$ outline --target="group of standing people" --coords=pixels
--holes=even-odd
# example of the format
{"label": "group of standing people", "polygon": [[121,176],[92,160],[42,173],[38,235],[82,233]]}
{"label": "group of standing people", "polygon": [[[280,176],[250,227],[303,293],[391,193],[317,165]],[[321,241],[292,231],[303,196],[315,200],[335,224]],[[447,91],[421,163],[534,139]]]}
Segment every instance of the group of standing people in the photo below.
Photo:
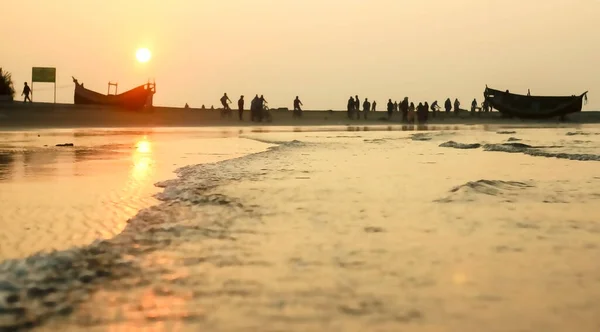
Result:
{"label": "group of standing people", "polygon": [[[361,103],[357,94],[355,97],[350,96],[347,105],[347,114],[349,119],[354,119],[355,117],[358,121],[361,117]],[[368,113],[376,111],[377,104],[375,100],[371,103],[366,97],[362,105],[362,111],[365,121],[368,117]]]}
{"label": "group of standing people", "polygon": [[[265,113],[268,111],[267,102],[262,94],[259,98],[258,94],[252,99],[250,108],[251,116],[251,121],[256,122],[260,122],[267,117]],[[225,92],[220,101],[223,107],[221,115],[223,117],[227,116],[231,117],[233,112],[228,104],[233,103]],[[241,95],[238,101],[238,116],[240,121],[244,120],[243,119],[243,115],[245,103],[244,95]]]}
{"label": "group of standing people", "polygon": [[[258,93],[252,100],[250,105],[251,121],[254,122],[261,122],[264,120],[270,121],[272,120],[268,105],[268,103],[262,94],[259,98]],[[232,116],[232,111],[229,105],[232,102],[227,95],[225,92],[220,101],[223,107],[221,117]],[[297,95],[293,103],[294,107],[293,114],[294,117],[302,117],[302,111],[301,106],[304,106]],[[241,95],[238,101],[238,116],[240,121],[243,121],[243,116],[245,104],[244,95]]]}
{"label": "group of standing people", "polygon": [[[389,98],[387,105],[387,116],[390,120],[397,111],[401,113],[402,122],[409,123],[424,123],[428,121],[430,113],[434,118],[443,111],[437,100],[430,105],[428,102],[419,102],[417,106],[407,98],[406,96],[401,102],[394,102]],[[347,105],[348,118],[353,119],[360,119],[361,103],[359,98],[356,96],[349,98]],[[444,103],[445,114],[450,114],[453,110],[456,117],[460,110],[460,101],[456,98],[453,103],[449,97]],[[483,112],[488,112],[492,110],[486,99],[479,107],[475,98],[471,106],[471,114],[475,114],[476,111]],[[376,111],[376,102],[370,103],[366,97],[362,105],[363,118],[367,120],[367,114],[372,111]]]}

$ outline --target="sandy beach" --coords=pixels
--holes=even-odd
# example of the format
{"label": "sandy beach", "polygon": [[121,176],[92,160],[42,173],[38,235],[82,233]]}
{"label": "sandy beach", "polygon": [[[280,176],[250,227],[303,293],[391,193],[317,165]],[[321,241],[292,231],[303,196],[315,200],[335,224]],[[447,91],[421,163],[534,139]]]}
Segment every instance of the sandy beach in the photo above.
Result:
{"label": "sandy beach", "polygon": [[600,259],[598,209],[600,174],[596,168],[600,157],[600,127],[582,124],[576,128],[497,128],[470,126],[430,131],[368,131],[244,132],[239,138],[274,145],[266,151],[213,163],[186,166],[177,171],[178,178],[160,182],[159,204],[139,212],[117,236],[90,245],[0,263],[0,290],[5,301],[0,306],[0,327],[35,327],[38,331],[71,330],[102,331],[140,329],[179,331],[401,331],[597,331],[600,327],[600,271],[594,263]]}
{"label": "sandy beach", "polygon": [[[188,127],[211,126],[303,126],[353,125],[402,124],[400,113],[395,113],[391,121],[384,120],[387,116],[385,111],[370,112],[367,120],[348,120],[346,111],[312,110],[305,111],[302,119],[294,119],[291,111],[279,110],[271,110],[273,117],[273,122],[254,123],[249,121],[250,114],[248,110],[244,112],[244,121],[238,121],[236,109],[231,118],[222,119],[219,110],[209,110],[160,107],[155,107],[150,110],[135,112],[96,106],[86,106],[67,104],[25,104],[16,102],[11,104],[0,104],[0,130],[8,130],[42,128],[90,128],[125,127]],[[559,122],[557,118],[539,120],[503,119],[499,112],[486,113],[474,116],[464,110],[458,117],[453,114],[442,114],[435,118],[430,115],[429,124],[507,124],[532,126],[538,124],[562,125],[592,123],[600,123],[600,112],[594,111],[587,111],[569,115],[567,122]]]}

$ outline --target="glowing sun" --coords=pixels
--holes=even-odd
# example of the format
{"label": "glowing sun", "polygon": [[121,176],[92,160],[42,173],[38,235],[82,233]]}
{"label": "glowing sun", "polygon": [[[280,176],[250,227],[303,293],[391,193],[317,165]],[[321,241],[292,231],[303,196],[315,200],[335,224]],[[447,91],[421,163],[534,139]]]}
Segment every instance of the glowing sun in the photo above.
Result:
{"label": "glowing sun", "polygon": [[141,63],[145,63],[149,61],[151,58],[151,53],[149,49],[145,48],[141,48],[136,51],[136,56],[137,60]]}

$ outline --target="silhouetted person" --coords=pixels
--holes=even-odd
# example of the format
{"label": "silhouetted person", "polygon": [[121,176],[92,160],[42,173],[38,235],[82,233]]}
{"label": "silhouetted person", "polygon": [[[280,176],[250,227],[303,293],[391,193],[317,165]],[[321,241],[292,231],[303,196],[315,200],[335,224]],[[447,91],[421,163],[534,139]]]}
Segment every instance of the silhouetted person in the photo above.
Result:
{"label": "silhouetted person", "polygon": [[204,104],[201,106],[201,110],[205,110],[206,108]]}
{"label": "silhouetted person", "polygon": [[361,105],[360,100],[357,94],[355,97],[354,107],[355,115],[357,120],[360,119],[360,114]]}
{"label": "silhouetted person", "polygon": [[452,103],[450,99],[451,98],[447,98],[447,100],[445,102],[445,109],[446,113],[450,113],[452,108]]}
{"label": "silhouetted person", "polygon": [[422,102],[421,102],[417,105],[416,110],[416,114],[417,122],[420,124],[424,122],[424,106]]}
{"label": "silhouetted person", "polygon": [[239,120],[242,121],[243,119],[244,104],[245,102],[244,97],[245,96],[241,95],[239,100],[238,101],[238,110]]}
{"label": "silhouetted person", "polygon": [[260,99],[258,95],[256,95],[251,102],[251,109],[250,107],[251,113],[251,120],[252,122],[256,122],[260,121],[260,114],[259,110],[260,104]]}
{"label": "silhouetted person", "polygon": [[24,82],[24,87],[22,92],[22,96],[24,96],[24,100],[25,104],[29,99],[30,104],[32,101],[30,97],[31,90],[27,82]]}
{"label": "silhouetted person", "polygon": [[268,103],[264,97],[264,95],[261,95],[259,99],[259,117],[261,122],[265,116],[266,110],[266,106]]}
{"label": "silhouetted person", "polygon": [[460,107],[460,103],[458,99],[456,98],[454,102],[454,112],[457,117],[459,115]]}
{"label": "silhouetted person", "polygon": [[296,97],[293,104],[294,108],[293,115],[295,117],[301,117],[302,115],[302,111],[301,106],[303,105],[298,96],[296,96]]}
{"label": "silhouetted person", "polygon": [[391,119],[394,111],[394,104],[390,98],[387,104],[387,109],[388,119]]}
{"label": "silhouetted person", "polygon": [[352,96],[351,95],[347,103],[347,115],[350,120],[353,116],[354,108],[354,100]]}
{"label": "silhouetted person", "polygon": [[371,103],[368,100],[368,98],[365,98],[365,100],[363,104],[363,116],[366,121],[368,113],[369,112],[370,112]]}
{"label": "silhouetted person", "polygon": [[408,123],[414,123],[415,113],[415,106],[413,102],[411,102],[409,107],[408,110],[407,119]]}
{"label": "silhouetted person", "polygon": [[530,89],[528,89],[527,96],[531,96]]}
{"label": "silhouetted person", "polygon": [[485,98],[482,104],[482,108],[483,112],[487,112],[486,113],[490,111],[490,107],[488,102]]}
{"label": "silhouetted person", "polygon": [[478,104],[476,98],[472,101],[471,108],[471,115],[473,116],[475,113],[478,107]]}
{"label": "silhouetted person", "polygon": [[396,112],[399,110],[399,105],[397,101],[395,101],[393,105],[393,111]]}
{"label": "silhouetted person", "polygon": [[439,111],[440,107],[438,104],[437,100],[431,104],[430,108],[432,112],[432,116],[435,117],[436,117],[436,113]]}
{"label": "silhouetted person", "polygon": [[229,104],[228,103],[232,102],[231,101],[227,95],[228,94],[224,93],[223,97],[221,97],[220,101],[223,106],[224,110],[230,110]]}
{"label": "silhouetted person", "polygon": [[424,121],[425,123],[428,119],[429,113],[429,106],[428,102],[425,102],[423,105],[423,111]]}
{"label": "silhouetted person", "polygon": [[189,106],[187,102],[184,107],[184,109],[189,109]]}
{"label": "silhouetted person", "polygon": [[376,112],[376,108],[377,104],[376,101],[373,101],[372,106],[372,111],[375,112]]}
{"label": "silhouetted person", "polygon": [[410,107],[408,97],[405,97],[401,103],[400,105],[400,109],[402,113],[402,121],[405,122],[407,121],[408,117],[408,112]]}

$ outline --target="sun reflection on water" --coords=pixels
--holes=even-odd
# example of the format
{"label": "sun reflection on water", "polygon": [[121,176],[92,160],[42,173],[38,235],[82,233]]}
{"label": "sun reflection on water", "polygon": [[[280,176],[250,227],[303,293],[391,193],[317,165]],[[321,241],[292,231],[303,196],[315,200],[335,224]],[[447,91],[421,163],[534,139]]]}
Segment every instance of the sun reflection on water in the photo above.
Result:
{"label": "sun reflection on water", "polygon": [[132,177],[137,182],[141,181],[148,177],[153,163],[152,148],[151,142],[150,142],[145,135],[144,137],[136,143],[136,148],[132,156],[133,160]]}

